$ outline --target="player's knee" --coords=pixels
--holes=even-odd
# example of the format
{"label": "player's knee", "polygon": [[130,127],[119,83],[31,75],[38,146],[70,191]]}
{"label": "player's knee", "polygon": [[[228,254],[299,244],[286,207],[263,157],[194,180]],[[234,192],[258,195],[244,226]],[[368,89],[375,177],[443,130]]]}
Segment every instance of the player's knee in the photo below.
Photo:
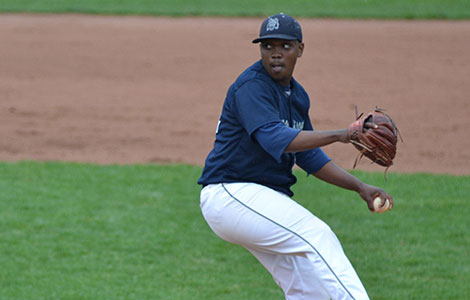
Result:
{"label": "player's knee", "polygon": [[330,226],[327,224],[323,222],[322,222],[318,229],[319,230],[319,234],[326,237],[326,236],[330,237],[329,236],[335,235]]}
{"label": "player's knee", "polygon": [[314,227],[310,229],[306,235],[307,240],[314,242],[322,242],[323,240],[336,239],[336,236],[332,230],[329,225],[323,222],[317,222]]}

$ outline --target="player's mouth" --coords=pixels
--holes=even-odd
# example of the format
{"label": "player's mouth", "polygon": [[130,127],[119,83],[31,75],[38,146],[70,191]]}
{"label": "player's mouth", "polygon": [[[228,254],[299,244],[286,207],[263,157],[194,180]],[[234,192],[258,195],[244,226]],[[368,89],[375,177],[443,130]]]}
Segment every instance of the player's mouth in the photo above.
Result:
{"label": "player's mouth", "polygon": [[273,72],[278,73],[283,71],[285,67],[285,65],[283,64],[277,63],[275,63],[270,65]]}

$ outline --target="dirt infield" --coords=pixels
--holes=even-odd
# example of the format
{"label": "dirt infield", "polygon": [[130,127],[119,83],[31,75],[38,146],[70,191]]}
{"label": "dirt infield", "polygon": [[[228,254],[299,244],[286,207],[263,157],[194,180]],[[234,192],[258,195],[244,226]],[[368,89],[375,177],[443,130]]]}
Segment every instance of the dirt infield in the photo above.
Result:
{"label": "dirt infield", "polygon": [[[101,163],[119,163],[182,162],[202,165],[211,146],[218,117],[227,88],[239,73],[259,57],[257,46],[249,43],[257,34],[261,19],[114,17],[71,15],[0,15],[0,161],[35,160],[56,160]],[[399,147],[396,162],[390,171],[470,174],[470,22],[307,20],[301,18],[306,46],[305,54],[299,61],[295,75],[310,94],[312,122],[317,130],[343,128],[354,118],[353,104],[358,104],[360,110],[366,111],[378,106],[386,108],[395,118],[405,141]],[[351,145],[336,144],[323,148],[341,166],[350,169],[357,153]],[[373,166],[363,160],[359,169],[381,171],[381,167]]]}

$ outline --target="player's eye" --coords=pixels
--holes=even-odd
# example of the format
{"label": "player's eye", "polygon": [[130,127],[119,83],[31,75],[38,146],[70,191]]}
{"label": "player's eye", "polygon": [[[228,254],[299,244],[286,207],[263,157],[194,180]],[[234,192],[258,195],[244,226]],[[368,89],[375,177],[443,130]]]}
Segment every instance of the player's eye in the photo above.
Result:
{"label": "player's eye", "polygon": [[272,49],[272,45],[268,43],[264,43],[263,45],[262,43],[262,47],[265,49],[270,50]]}
{"label": "player's eye", "polygon": [[291,44],[287,43],[284,43],[283,46],[284,49],[290,49],[291,48]]}

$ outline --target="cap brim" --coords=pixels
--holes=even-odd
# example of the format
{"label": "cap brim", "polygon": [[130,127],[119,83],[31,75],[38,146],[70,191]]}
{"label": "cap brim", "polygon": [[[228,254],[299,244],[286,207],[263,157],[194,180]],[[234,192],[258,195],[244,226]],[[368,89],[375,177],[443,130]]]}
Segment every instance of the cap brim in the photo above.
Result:
{"label": "cap brim", "polygon": [[262,37],[257,38],[252,41],[252,43],[258,43],[264,40],[270,39],[274,39],[291,40],[297,40],[297,37],[292,36],[288,35],[280,34],[274,34],[270,35],[266,35]]}

